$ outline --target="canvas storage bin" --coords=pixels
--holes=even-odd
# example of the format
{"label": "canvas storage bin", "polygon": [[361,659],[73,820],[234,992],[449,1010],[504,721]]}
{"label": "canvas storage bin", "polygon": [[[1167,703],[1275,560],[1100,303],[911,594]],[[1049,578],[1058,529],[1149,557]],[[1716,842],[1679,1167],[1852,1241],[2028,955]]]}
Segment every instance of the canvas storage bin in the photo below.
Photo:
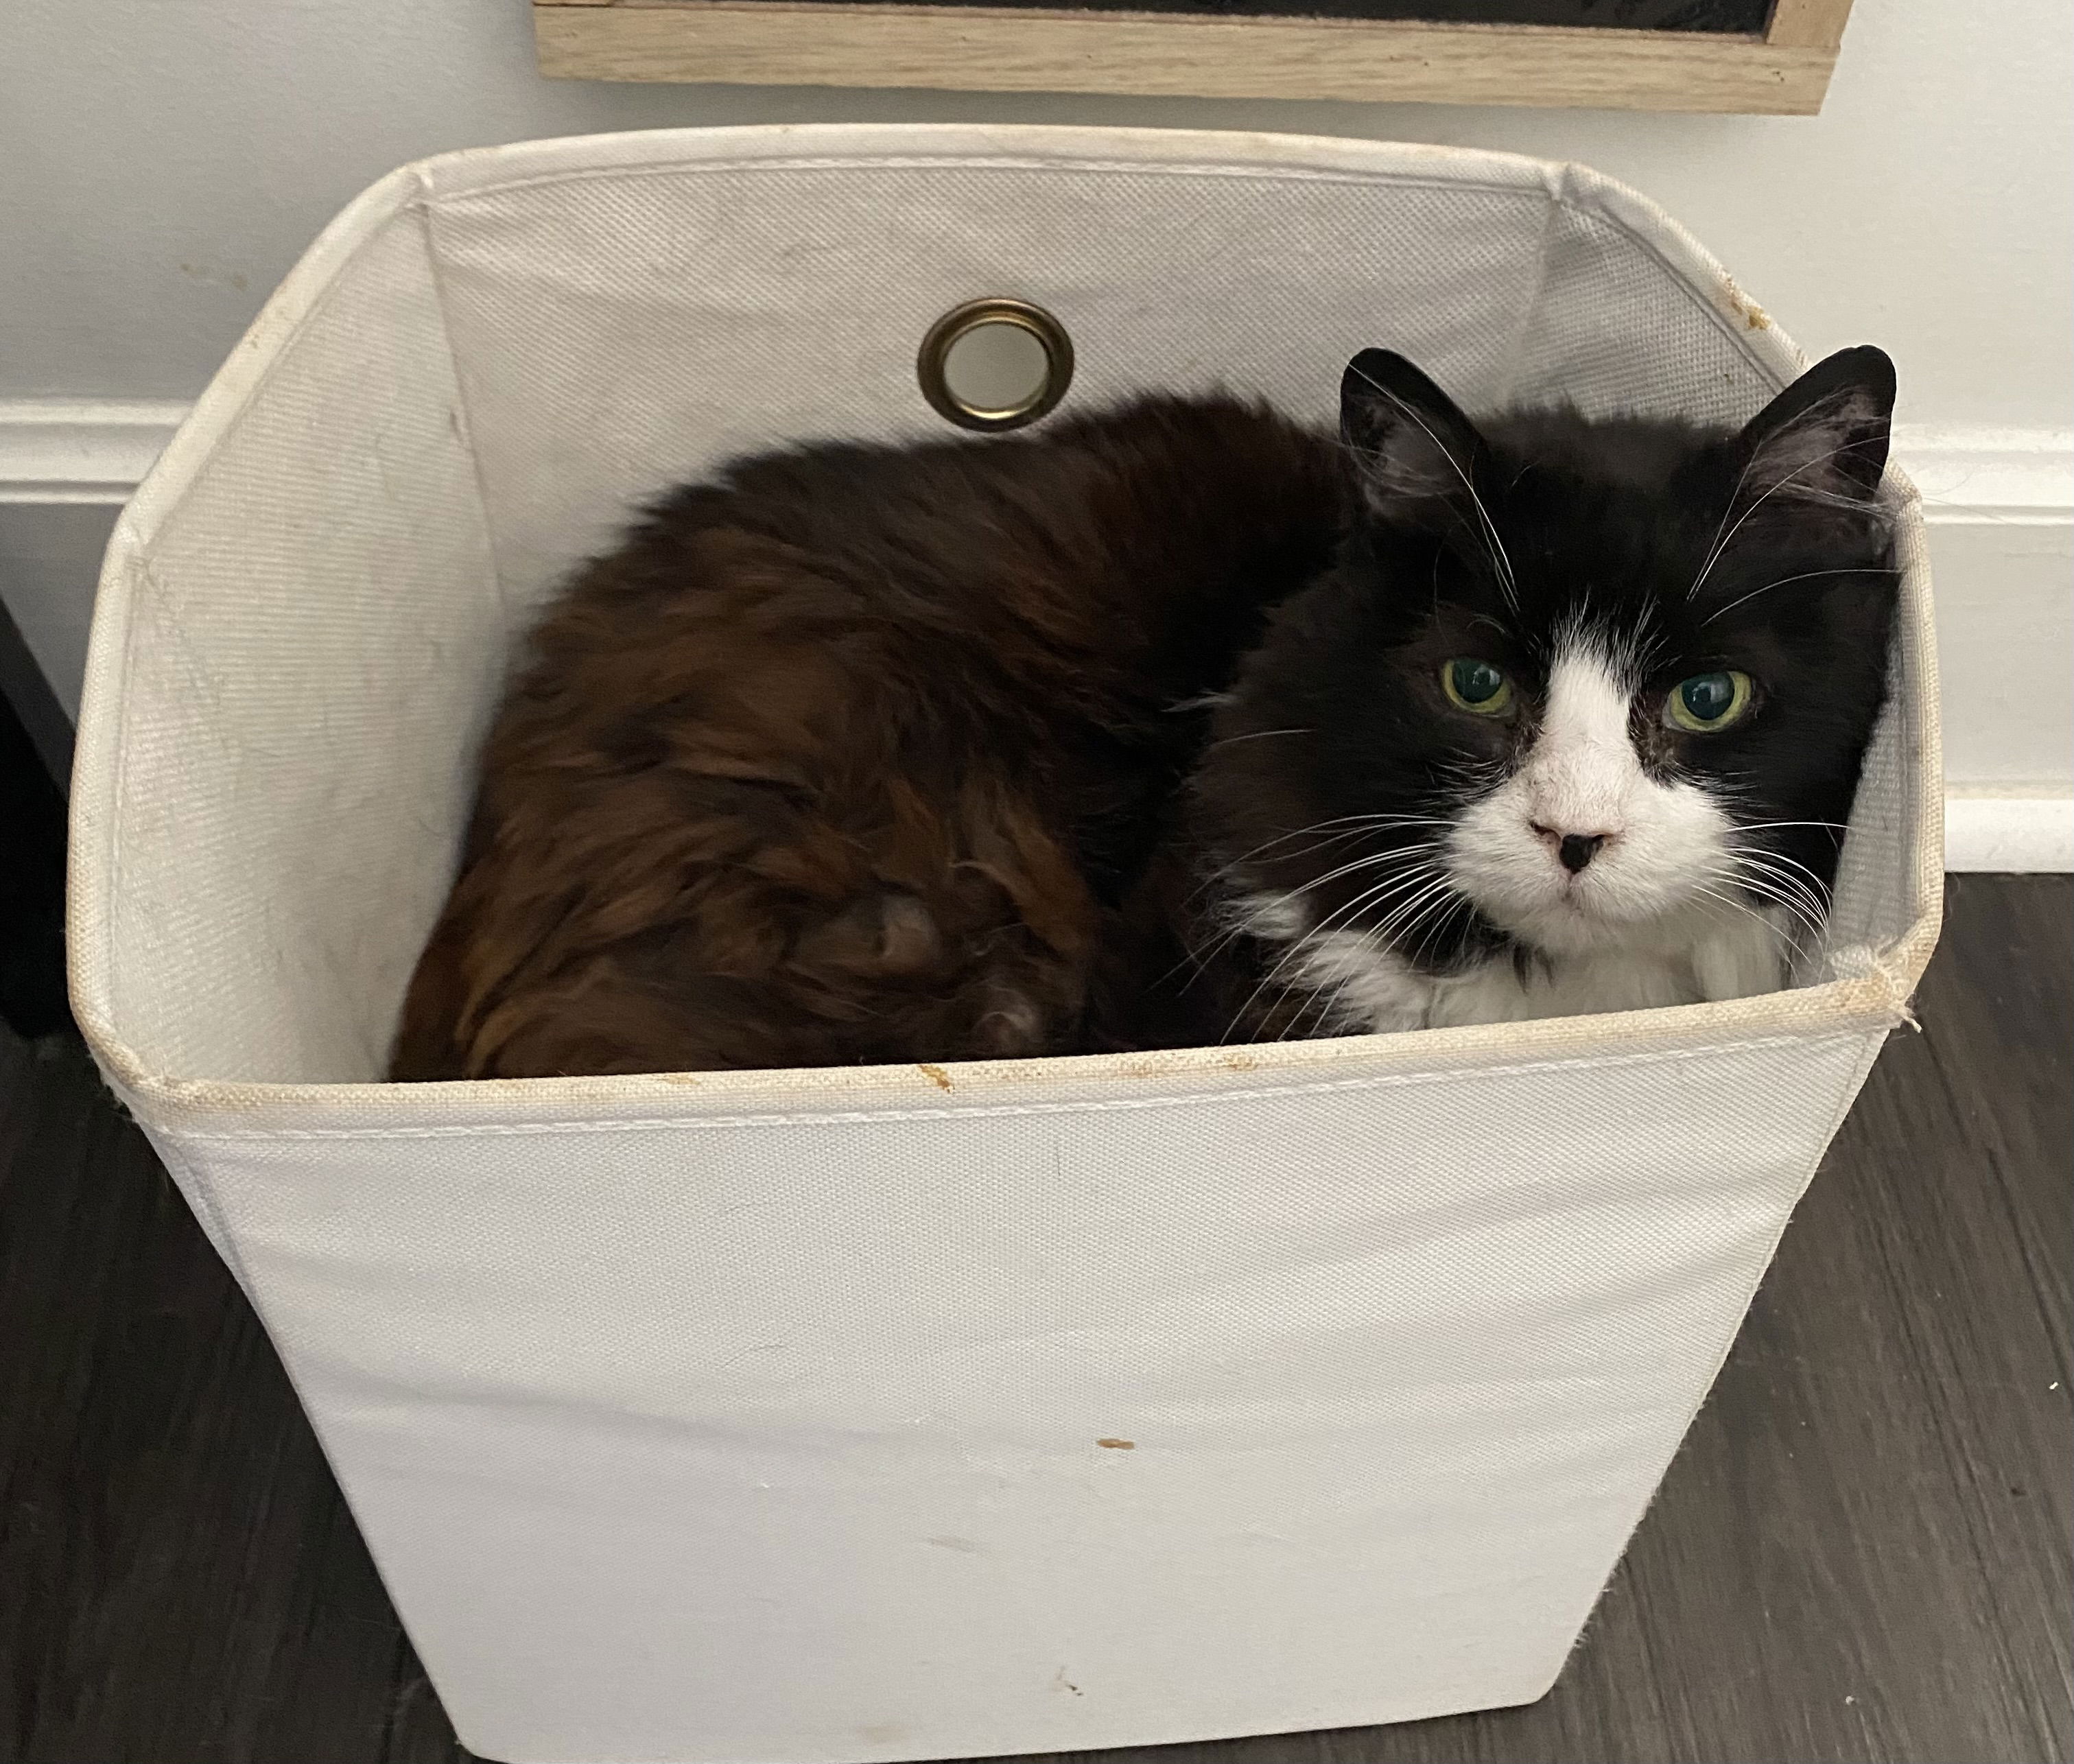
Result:
{"label": "canvas storage bin", "polygon": [[403,988],[455,865],[473,756],[514,642],[573,560],[608,542],[633,499],[778,439],[947,434],[915,388],[916,341],[947,308],[989,293],[1036,300],[1065,322],[1080,357],[1069,410],[1140,387],[1235,386],[1328,421],[1343,363],[1363,345],[1403,349],[1473,408],[1514,398],[1744,417],[1798,370],[1802,357],[1702,250],[1648,203],[1585,171],[1501,155],[1358,142],[1097,130],[841,126],[632,134],[456,154],[396,172],[349,207],[276,293],[118,523],[100,593],[74,779],[72,981],[85,1032],[277,1343],[409,1631],[466,1744],[512,1764],[803,1764],[1106,1746],[1394,1721],[1536,1699],[1549,1687],[1722,1358],[1783,1226],[1928,957],[1940,910],[1940,802],[1928,585],[1914,492],[1892,478],[1906,570],[1890,705],[1859,795],[1828,949],[1791,992],[1717,1006],[1331,1042],[988,1064],[386,1086],[378,1080]]}

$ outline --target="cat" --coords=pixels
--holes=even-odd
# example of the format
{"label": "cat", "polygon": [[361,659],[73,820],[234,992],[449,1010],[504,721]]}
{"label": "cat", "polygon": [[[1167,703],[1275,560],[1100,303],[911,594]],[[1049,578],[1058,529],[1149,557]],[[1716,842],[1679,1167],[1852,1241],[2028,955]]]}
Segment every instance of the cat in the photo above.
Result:
{"label": "cat", "polygon": [[1195,848],[1210,858],[1241,971],[1262,969],[1234,1018],[1251,1036],[1407,1029],[1735,998],[1783,985],[1791,954],[1820,934],[1863,754],[1884,699],[1898,571],[1879,489],[1889,447],[1895,375],[1882,352],[1860,347],[1820,363],[1735,435],[1640,418],[1586,423],[1564,410],[1519,412],[1477,425],[1411,363],[1378,351],[1357,357],[1343,382],[1342,434],[1360,461],[1364,507],[1336,571],[1286,605],[1219,707],[1215,737],[1196,777]]}
{"label": "cat", "polygon": [[1895,392],[1891,363],[1862,346],[1814,367],[1741,430],[1539,408],[1474,421],[1401,355],[1365,350],[1345,370],[1337,436],[1232,398],[1148,398],[1020,436],[902,447],[818,444],[750,459],[657,502],[618,550],[585,566],[547,614],[490,734],[457,880],[411,983],[391,1061],[397,1080],[941,1061],[1367,1032],[1736,998],[1784,985],[1791,950],[1820,932],[1863,752],[1882,702],[1897,574],[1880,485]]}

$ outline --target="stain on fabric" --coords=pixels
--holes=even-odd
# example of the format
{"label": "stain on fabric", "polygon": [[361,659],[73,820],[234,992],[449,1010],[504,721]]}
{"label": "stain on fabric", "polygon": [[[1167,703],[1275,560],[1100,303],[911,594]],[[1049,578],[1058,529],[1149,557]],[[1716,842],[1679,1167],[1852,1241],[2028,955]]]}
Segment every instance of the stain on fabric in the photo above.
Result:
{"label": "stain on fabric", "polygon": [[1722,283],[1723,291],[1729,310],[1750,330],[1764,330],[1770,328],[1771,320],[1763,308],[1741,291],[1732,278],[1724,276]]}

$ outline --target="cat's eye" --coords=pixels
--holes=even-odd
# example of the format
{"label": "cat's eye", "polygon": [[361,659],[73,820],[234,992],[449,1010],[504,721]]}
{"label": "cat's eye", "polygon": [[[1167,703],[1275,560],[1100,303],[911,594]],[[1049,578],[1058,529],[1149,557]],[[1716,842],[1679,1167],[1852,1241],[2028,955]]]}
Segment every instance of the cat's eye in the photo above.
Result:
{"label": "cat's eye", "polygon": [[1737,670],[1722,670],[1691,676],[1672,687],[1665,700],[1664,721],[1672,729],[1693,733],[1711,733],[1723,729],[1741,721],[1752,706],[1754,685],[1750,675]]}
{"label": "cat's eye", "polygon": [[1440,674],[1444,691],[1452,704],[1474,714],[1493,717],[1506,714],[1512,707],[1514,695],[1511,683],[1502,671],[1486,662],[1472,658],[1456,658],[1443,665]]}

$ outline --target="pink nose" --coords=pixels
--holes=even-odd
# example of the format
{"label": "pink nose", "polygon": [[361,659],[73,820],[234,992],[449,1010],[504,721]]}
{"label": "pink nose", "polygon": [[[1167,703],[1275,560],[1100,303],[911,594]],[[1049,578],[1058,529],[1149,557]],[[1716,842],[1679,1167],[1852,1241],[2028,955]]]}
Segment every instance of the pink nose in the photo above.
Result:
{"label": "pink nose", "polygon": [[1572,874],[1581,873],[1613,835],[1605,832],[1587,833],[1566,832],[1535,822],[1531,824],[1535,832],[1552,848],[1564,868]]}

